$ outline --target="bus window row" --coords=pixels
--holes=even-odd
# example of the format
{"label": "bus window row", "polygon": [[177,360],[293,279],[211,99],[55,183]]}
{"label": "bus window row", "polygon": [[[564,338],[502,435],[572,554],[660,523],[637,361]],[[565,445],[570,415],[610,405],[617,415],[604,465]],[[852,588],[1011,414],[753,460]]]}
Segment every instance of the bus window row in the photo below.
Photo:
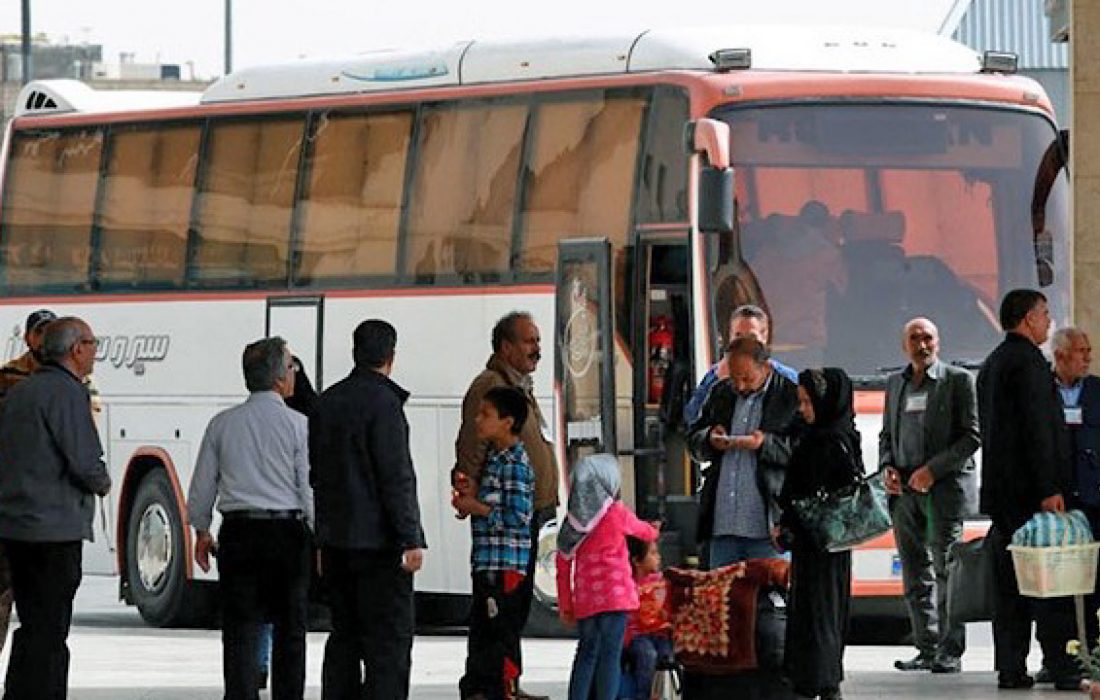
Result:
{"label": "bus window row", "polygon": [[558,243],[561,238],[605,237],[622,246],[634,222],[686,221],[687,160],[679,145],[680,128],[687,118],[687,100],[679,90],[663,88],[595,91],[543,97],[433,103],[381,111],[332,110],[312,113],[15,132],[7,165],[0,228],[0,286],[9,293],[150,289],[348,285],[374,280],[384,283],[492,283],[552,272]]}

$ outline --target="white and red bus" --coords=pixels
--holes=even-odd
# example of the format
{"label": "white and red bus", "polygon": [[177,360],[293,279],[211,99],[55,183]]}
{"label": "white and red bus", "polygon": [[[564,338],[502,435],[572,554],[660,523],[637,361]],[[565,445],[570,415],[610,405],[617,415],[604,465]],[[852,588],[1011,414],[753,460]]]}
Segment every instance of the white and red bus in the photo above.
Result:
{"label": "white and red bus", "polygon": [[[109,93],[64,80],[26,85],[4,139],[0,228],[0,327],[11,329],[8,356],[20,352],[21,321],[38,306],[87,318],[99,337],[100,430],[116,486],[86,560],[89,569],[121,574],[122,594],[153,624],[173,624],[194,615],[202,580],[188,556],[192,535],[183,505],[199,441],[210,416],[244,396],[238,358],[245,343],[269,333],[285,336],[317,385],[324,388],[350,371],[350,331],[365,317],[386,317],[400,332],[395,378],[413,392],[408,409],[429,553],[416,588],[446,601],[469,591],[467,527],[452,517],[447,497],[461,397],[488,355],[491,324],[510,309],[528,309],[542,326],[545,357],[534,379],[564,465],[583,450],[606,449],[622,454],[627,499],[646,516],[664,515],[690,551],[695,474],[674,421],[682,391],[712,364],[732,306],[755,301],[772,313],[774,353],[792,366],[839,365],[855,377],[867,464],[875,465],[885,371],[901,364],[900,327],[912,315],[928,315],[940,325],[945,360],[969,363],[982,359],[999,337],[994,310],[1003,291],[1024,285],[1043,288],[1060,323],[1070,312],[1067,187],[1051,105],[1036,82],[995,70],[1012,67],[940,37],[878,29],[733,27],[512,41],[470,41],[437,51],[388,52],[243,70],[220,79],[201,95]],[[856,554],[856,594],[866,601],[896,601],[901,591],[890,542]],[[553,598],[552,575],[540,572],[541,600]]]}

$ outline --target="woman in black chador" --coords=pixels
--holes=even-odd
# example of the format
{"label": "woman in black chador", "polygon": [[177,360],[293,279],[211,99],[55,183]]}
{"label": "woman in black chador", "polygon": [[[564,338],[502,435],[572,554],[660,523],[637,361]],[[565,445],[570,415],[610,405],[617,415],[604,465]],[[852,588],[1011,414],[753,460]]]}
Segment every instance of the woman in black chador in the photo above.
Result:
{"label": "woman in black chador", "polygon": [[855,430],[852,383],[843,370],[835,368],[802,371],[799,375],[799,410],[805,422],[788,466],[786,479],[780,500],[784,507],[779,540],[792,552],[791,585],[785,651],[786,672],[796,694],[802,697],[819,697],[823,700],[840,700],[843,671],[842,663],[850,600],[851,552],[829,553],[817,545],[808,532],[803,529],[790,505],[792,500],[811,496],[822,490],[830,492],[851,484],[863,474],[859,433]]}

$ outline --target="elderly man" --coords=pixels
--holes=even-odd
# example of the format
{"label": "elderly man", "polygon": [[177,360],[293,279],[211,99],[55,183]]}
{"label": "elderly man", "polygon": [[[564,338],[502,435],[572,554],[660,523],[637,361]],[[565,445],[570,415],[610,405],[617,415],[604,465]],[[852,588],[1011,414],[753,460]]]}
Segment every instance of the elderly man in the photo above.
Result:
{"label": "elderly man", "polygon": [[223,520],[218,536],[219,571],[223,608],[223,676],[226,700],[252,700],[257,697],[260,675],[256,663],[262,622],[274,623],[273,699],[301,700],[304,690],[308,595],[313,497],[309,482],[307,418],[286,406],[285,399],[293,394],[295,367],[284,339],[276,337],[257,341],[246,346],[242,359],[245,384],[250,394],[247,400],[214,416],[203,437],[189,492],[188,507],[191,522],[196,529],[195,560],[203,571],[209,570],[209,557],[214,541],[210,531],[215,497]]}
{"label": "elderly man", "polygon": [[980,443],[974,380],[968,371],[944,364],[939,358],[939,337],[937,327],[927,318],[914,318],[904,326],[901,345],[910,362],[905,369],[888,377],[882,430],[879,437],[879,463],[884,472],[899,555],[901,559],[905,596],[918,653],[913,659],[895,661],[895,668],[902,670],[930,670],[935,673],[956,673],[961,671],[961,657],[965,648],[965,624],[951,621],[947,613],[947,554],[951,544],[961,539],[964,515],[970,508],[966,500],[976,476],[973,456]]}
{"label": "elderly man", "polygon": [[[741,338],[753,338],[768,347],[770,336],[770,322],[767,313],[756,305],[744,305],[738,307],[731,313],[728,330],[728,342]],[[697,420],[704,402],[711,388],[720,380],[729,376],[728,360],[725,356],[709,369],[693,392],[690,399],[684,408],[684,424],[690,426]],[[797,371],[773,358],[769,357],[768,362],[771,368],[793,383],[797,384]]]}
{"label": "elderly man", "polygon": [[981,481],[981,510],[993,520],[986,542],[995,549],[997,590],[993,624],[995,659],[1000,689],[1029,689],[1035,681],[1025,670],[1030,643],[1031,622],[1034,618],[1045,662],[1058,689],[1071,690],[1078,686],[1079,669],[1064,650],[1073,628],[1072,611],[1059,599],[1031,601],[1018,593],[1011,554],[1007,550],[1014,532],[1039,511],[1064,512],[1072,481],[1069,440],[1053,375],[1039,348],[1048,338],[1051,321],[1046,297],[1036,290],[1018,289],[1007,293],[1000,306],[1000,322],[1007,336],[985,361],[977,382],[983,453]]}
{"label": "elderly man", "polygon": [[[491,339],[492,353],[484,369],[474,378],[465,395],[462,406],[462,421],[456,441],[455,485],[462,490],[477,479],[486,461],[487,443],[477,437],[475,423],[479,407],[485,394],[494,387],[507,386],[519,389],[528,400],[528,413],[520,434],[534,473],[534,510],[530,525],[532,545],[525,577],[521,585],[519,616],[521,627],[529,616],[533,594],[539,535],[543,525],[555,516],[558,503],[558,467],[551,443],[547,440],[548,426],[533,393],[532,376],[541,358],[539,329],[529,313],[516,311],[503,316],[494,326]],[[520,689],[517,698],[537,699],[545,696],[534,696]],[[469,514],[459,509],[458,515],[464,518]]]}
{"label": "elderly man", "polygon": [[97,342],[88,324],[76,317],[65,317],[46,326],[41,352],[44,363],[33,375],[12,388],[0,408],[0,540],[9,560],[15,601],[21,625],[13,635],[13,646],[5,684],[5,700],[66,697],[69,655],[66,642],[71,622],[73,599],[81,578],[82,540],[91,540],[94,495],[107,495],[111,485],[83,380],[93,369]]}
{"label": "elderly man", "polygon": [[704,471],[697,536],[700,543],[709,540],[709,564],[713,568],[748,559],[780,556],[771,536],[780,515],[777,499],[781,490],[791,450],[789,436],[797,413],[798,397],[796,384],[772,369],[766,348],[761,341],[746,337],[731,341],[726,356],[730,376],[719,380],[708,394],[699,418],[689,429],[689,446],[696,461],[711,463]]}

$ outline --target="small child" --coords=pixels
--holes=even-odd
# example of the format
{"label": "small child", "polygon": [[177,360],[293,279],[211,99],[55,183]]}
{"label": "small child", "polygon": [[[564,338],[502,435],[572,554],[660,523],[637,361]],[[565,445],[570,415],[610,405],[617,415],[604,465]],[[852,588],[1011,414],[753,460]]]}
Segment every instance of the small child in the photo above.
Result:
{"label": "small child", "polygon": [[618,463],[612,455],[596,454],[581,458],[572,472],[567,517],[558,534],[557,575],[559,614],[565,624],[579,626],[579,640],[569,684],[568,700],[589,700],[592,690],[596,700],[612,700],[618,694],[621,672],[621,653],[628,612],[636,610],[639,604],[624,536],[632,535],[645,541],[656,541],[658,534],[657,528],[638,519],[619,499],[621,482]]}
{"label": "small child", "polygon": [[509,387],[495,387],[487,392],[481,402],[475,422],[478,437],[489,442],[490,448],[478,483],[463,482],[452,495],[452,503],[460,513],[471,515],[472,544],[471,561],[473,590],[468,639],[468,654],[465,673],[459,684],[461,698],[483,700],[512,700],[516,696],[519,671],[519,649],[522,626],[522,594],[519,587],[524,579],[531,547],[530,525],[533,509],[533,473],[524,447],[518,436],[527,418],[528,408],[526,398],[519,390]]}
{"label": "small child", "polygon": [[661,572],[661,558],[656,542],[647,542],[628,535],[627,543],[639,600],[639,609],[629,616],[624,644],[633,667],[634,697],[638,700],[649,700],[658,660],[673,658],[673,653],[670,622],[668,611],[668,589],[667,582]]}

